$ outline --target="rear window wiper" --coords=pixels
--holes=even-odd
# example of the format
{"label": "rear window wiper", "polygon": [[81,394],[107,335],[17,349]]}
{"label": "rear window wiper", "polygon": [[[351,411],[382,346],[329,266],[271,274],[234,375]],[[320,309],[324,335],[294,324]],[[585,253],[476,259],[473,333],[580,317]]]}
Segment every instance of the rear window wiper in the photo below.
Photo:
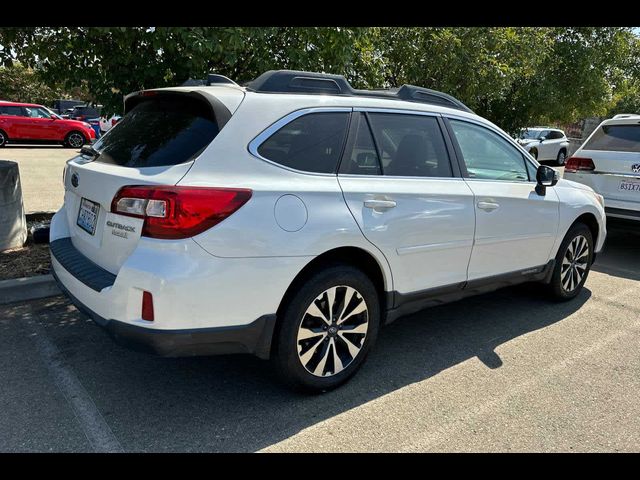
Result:
{"label": "rear window wiper", "polygon": [[100,155],[101,154],[90,145],[85,145],[81,148],[80,152],[82,155],[86,155],[94,158]]}

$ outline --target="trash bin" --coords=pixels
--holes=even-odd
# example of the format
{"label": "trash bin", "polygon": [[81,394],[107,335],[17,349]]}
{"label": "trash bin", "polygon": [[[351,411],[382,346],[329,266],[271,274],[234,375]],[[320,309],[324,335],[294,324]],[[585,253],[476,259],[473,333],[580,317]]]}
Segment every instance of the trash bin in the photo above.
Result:
{"label": "trash bin", "polygon": [[27,239],[27,227],[23,203],[18,164],[12,161],[0,160],[0,252],[9,249],[23,246]]}

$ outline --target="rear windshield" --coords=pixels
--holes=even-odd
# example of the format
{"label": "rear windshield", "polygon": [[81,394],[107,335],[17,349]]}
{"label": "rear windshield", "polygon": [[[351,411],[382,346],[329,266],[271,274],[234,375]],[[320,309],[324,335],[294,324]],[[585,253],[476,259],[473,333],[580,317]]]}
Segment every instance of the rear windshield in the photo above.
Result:
{"label": "rear windshield", "polygon": [[174,165],[190,161],[199,155],[211,142],[219,132],[218,125],[209,105],[204,102],[185,96],[165,96],[146,100],[137,105],[120,120],[117,125],[92,146],[100,154],[95,161],[136,168]]}
{"label": "rear windshield", "polygon": [[583,148],[585,150],[600,150],[613,151],[636,152],[640,152],[640,125],[604,125],[597,130]]}

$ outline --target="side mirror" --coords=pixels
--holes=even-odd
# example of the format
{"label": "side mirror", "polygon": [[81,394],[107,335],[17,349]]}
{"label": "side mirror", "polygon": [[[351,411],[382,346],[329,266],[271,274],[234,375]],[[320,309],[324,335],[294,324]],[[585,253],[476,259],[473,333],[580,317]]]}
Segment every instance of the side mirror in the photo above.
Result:
{"label": "side mirror", "polygon": [[536,178],[537,184],[535,188],[537,194],[542,196],[546,195],[546,187],[551,187],[555,186],[558,182],[559,178],[559,172],[550,167],[545,165],[540,165],[537,170],[536,174]]}
{"label": "side mirror", "polygon": [[543,136],[539,138],[539,142],[541,143],[545,140],[547,139],[545,138],[547,137]]}

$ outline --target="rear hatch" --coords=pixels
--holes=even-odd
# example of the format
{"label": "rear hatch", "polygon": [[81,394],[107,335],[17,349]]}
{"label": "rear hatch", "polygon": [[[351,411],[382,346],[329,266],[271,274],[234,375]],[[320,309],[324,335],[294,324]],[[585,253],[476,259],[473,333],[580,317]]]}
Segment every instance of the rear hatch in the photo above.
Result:
{"label": "rear hatch", "polygon": [[621,120],[614,123],[609,123],[599,126],[575,156],[592,160],[594,169],[592,178],[593,188],[607,199],[622,202],[640,203],[640,125],[639,120],[634,120],[632,124],[627,120]]}
{"label": "rear hatch", "polygon": [[[136,185],[174,185],[182,179],[207,146],[212,142],[231,116],[229,109],[209,92],[159,90],[135,93],[125,100],[125,116],[112,129],[93,145],[94,152],[81,155],[69,161],[65,173],[65,205],[72,244],[86,257],[115,275],[139,242],[143,223],[143,219],[111,213],[111,203],[121,187]],[[241,96],[230,104],[235,111],[245,93],[238,88],[231,95]],[[228,91],[220,97],[229,98]]]}

